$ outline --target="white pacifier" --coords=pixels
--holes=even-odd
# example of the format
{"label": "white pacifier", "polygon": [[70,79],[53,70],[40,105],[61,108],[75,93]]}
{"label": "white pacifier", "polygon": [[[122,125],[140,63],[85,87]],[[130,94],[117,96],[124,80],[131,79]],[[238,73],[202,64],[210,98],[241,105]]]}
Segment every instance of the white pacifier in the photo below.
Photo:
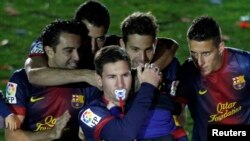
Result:
{"label": "white pacifier", "polygon": [[126,89],[116,89],[115,91],[116,99],[119,100],[125,100],[126,96]]}

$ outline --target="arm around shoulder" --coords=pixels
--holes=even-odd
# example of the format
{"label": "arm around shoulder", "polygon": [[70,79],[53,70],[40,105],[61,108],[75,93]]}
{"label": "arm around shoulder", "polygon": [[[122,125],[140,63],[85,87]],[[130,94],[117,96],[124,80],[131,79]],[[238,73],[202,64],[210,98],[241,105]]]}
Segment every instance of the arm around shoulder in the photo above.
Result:
{"label": "arm around shoulder", "polygon": [[46,59],[45,58],[40,56],[35,56],[37,57],[28,58],[25,63],[25,67],[26,73],[28,77],[29,82],[32,84],[44,86],[49,86],[62,85],[72,83],[82,82],[86,82],[92,85],[97,86],[97,85],[94,78],[94,72],[93,70],[83,69],[76,69],[72,70],[68,69],[63,69],[49,68],[47,65]]}

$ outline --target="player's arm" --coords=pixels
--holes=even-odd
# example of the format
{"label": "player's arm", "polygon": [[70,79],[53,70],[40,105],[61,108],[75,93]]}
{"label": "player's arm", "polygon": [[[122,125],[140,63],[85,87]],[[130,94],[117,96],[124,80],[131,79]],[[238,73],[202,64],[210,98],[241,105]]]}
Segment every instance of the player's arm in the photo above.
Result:
{"label": "player's arm", "polygon": [[[80,125],[87,139],[93,138],[96,140],[101,140],[99,139],[108,140],[131,140],[135,138],[137,134],[139,129],[143,123],[143,122],[148,114],[148,110],[151,104],[153,95],[157,90],[154,86],[147,83],[143,83],[141,88],[144,90],[140,92],[135,96],[137,96],[133,104],[130,109],[123,118],[116,118],[112,116],[110,112],[102,107],[98,106],[86,106],[84,110],[80,112],[79,117]],[[88,116],[91,115],[91,117]]]}
{"label": "player's arm", "polygon": [[[12,113],[10,109],[7,105],[4,100],[0,98],[0,108],[1,106],[0,112],[0,116],[4,117],[5,118]],[[0,93],[1,95],[3,94],[1,93]]]}
{"label": "player's arm", "polygon": [[156,48],[154,57],[152,62],[158,66],[159,66],[160,70],[162,70],[167,66],[168,66],[170,62],[171,62],[175,55],[176,51],[177,50],[179,46],[177,42],[175,40],[167,38],[158,38]]}
{"label": "player's arm", "polygon": [[[66,126],[69,119],[70,119],[70,115],[68,111],[66,111],[62,116],[58,118],[56,123],[54,127],[50,130],[49,130],[38,132],[27,131],[20,129],[13,131],[6,129],[5,130],[5,140],[8,141],[45,141],[49,141],[54,140],[60,138],[64,127]],[[25,116],[23,115],[18,115],[19,120],[23,123]]]}
{"label": "player's arm", "polygon": [[[95,105],[92,110],[90,107],[90,110],[82,113],[80,118],[81,122],[80,123],[84,133],[86,132],[92,131],[96,139],[113,140],[131,140],[135,138],[139,130],[145,119],[148,115],[148,110],[151,106],[153,95],[158,92],[157,85],[158,87],[161,77],[159,74],[159,69],[145,67],[142,73],[142,68],[138,67],[138,77],[141,83],[141,87],[139,91],[136,95],[136,98],[128,112],[125,114],[123,118],[115,118],[111,116],[99,117],[98,113],[94,113],[100,111],[100,109],[96,109]],[[91,114],[96,116],[91,123],[87,117],[85,113]]]}
{"label": "player's arm", "polygon": [[39,56],[32,56],[34,57],[29,57],[25,62],[25,70],[28,77],[29,82],[33,84],[44,86],[48,86],[61,85],[70,83],[81,82],[86,82],[92,85],[97,86],[97,85],[94,78],[94,72],[93,70],[83,69],[76,69],[74,70],[64,69],[48,68],[46,58]]}

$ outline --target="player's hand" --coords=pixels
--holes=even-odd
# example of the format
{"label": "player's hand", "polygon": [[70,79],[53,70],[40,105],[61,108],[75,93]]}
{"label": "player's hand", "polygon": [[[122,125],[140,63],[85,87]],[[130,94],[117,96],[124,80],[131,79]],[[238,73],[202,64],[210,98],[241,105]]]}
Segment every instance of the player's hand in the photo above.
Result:
{"label": "player's hand", "polygon": [[12,131],[20,128],[21,122],[18,117],[14,114],[12,114],[8,115],[5,119],[5,127],[10,130]]}
{"label": "player's hand", "polygon": [[63,115],[58,118],[55,125],[51,131],[49,136],[52,140],[60,138],[62,134],[63,130],[67,124],[67,123],[69,120],[71,116],[70,115],[68,110],[66,111],[65,111]]}
{"label": "player's hand", "polygon": [[137,72],[138,78],[140,83],[146,82],[151,84],[155,86],[156,87],[158,86],[161,81],[162,74],[161,73],[158,67],[153,64],[146,63],[143,69],[142,65],[137,67]]}
{"label": "player's hand", "polygon": [[79,129],[79,133],[78,134],[79,138],[83,141],[85,141],[85,136],[80,126]]}

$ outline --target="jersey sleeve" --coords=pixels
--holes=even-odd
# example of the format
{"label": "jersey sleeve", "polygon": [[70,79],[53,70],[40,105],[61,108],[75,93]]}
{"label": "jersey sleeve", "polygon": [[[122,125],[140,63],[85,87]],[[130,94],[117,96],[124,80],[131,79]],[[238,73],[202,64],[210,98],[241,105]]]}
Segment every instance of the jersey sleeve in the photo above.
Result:
{"label": "jersey sleeve", "polygon": [[[237,54],[235,53],[235,55],[234,56],[238,58],[235,60],[239,61],[236,63],[239,64],[239,67],[244,74],[247,81],[248,82],[250,79],[250,72],[249,74],[250,70],[250,52],[248,51],[243,51],[243,50],[238,52],[241,52]],[[247,83],[246,84],[249,91],[250,89],[250,83]],[[235,52],[236,52],[237,51],[233,51]],[[237,49],[233,49],[235,50]],[[242,63],[243,62],[245,63]]]}
{"label": "jersey sleeve", "polygon": [[97,126],[99,126],[103,124],[105,121],[105,123],[112,118],[113,118],[110,113],[106,107],[93,105],[91,106],[86,106],[80,111],[79,116],[79,120],[80,126],[82,129],[86,138],[90,140],[94,140],[94,137],[95,131],[97,128]]}
{"label": "jersey sleeve", "polygon": [[9,103],[12,110],[15,114],[25,115],[26,113],[27,100],[30,100],[28,99],[29,89],[29,85],[26,74],[24,69],[14,72],[14,73],[11,77],[8,83],[7,82],[6,93],[6,98],[8,103]]}
{"label": "jersey sleeve", "polygon": [[193,81],[199,81],[197,80],[192,80],[196,78],[197,78],[197,74],[199,74],[199,73],[198,69],[197,69],[192,61],[188,60],[184,62],[184,63],[181,67],[178,72],[177,81],[174,82],[172,86],[176,88],[172,88],[170,89],[175,90],[174,95],[176,96],[176,100],[183,104],[187,104],[192,98],[195,93],[194,83],[196,83]]}
{"label": "jersey sleeve", "polygon": [[180,64],[177,58],[174,58],[171,62],[167,67],[163,69],[162,74],[163,72],[163,77],[164,77],[163,79],[164,83],[163,88],[166,93],[170,93],[172,82],[177,79],[177,72],[180,68]]}
{"label": "jersey sleeve", "polygon": [[5,118],[10,114],[11,114],[10,108],[9,108],[3,99],[0,99],[0,117],[1,115],[4,119]]}
{"label": "jersey sleeve", "polygon": [[39,56],[40,56],[44,57],[45,55],[44,48],[43,50],[43,45],[41,39],[38,39],[34,41],[31,45],[29,52],[28,57]]}

